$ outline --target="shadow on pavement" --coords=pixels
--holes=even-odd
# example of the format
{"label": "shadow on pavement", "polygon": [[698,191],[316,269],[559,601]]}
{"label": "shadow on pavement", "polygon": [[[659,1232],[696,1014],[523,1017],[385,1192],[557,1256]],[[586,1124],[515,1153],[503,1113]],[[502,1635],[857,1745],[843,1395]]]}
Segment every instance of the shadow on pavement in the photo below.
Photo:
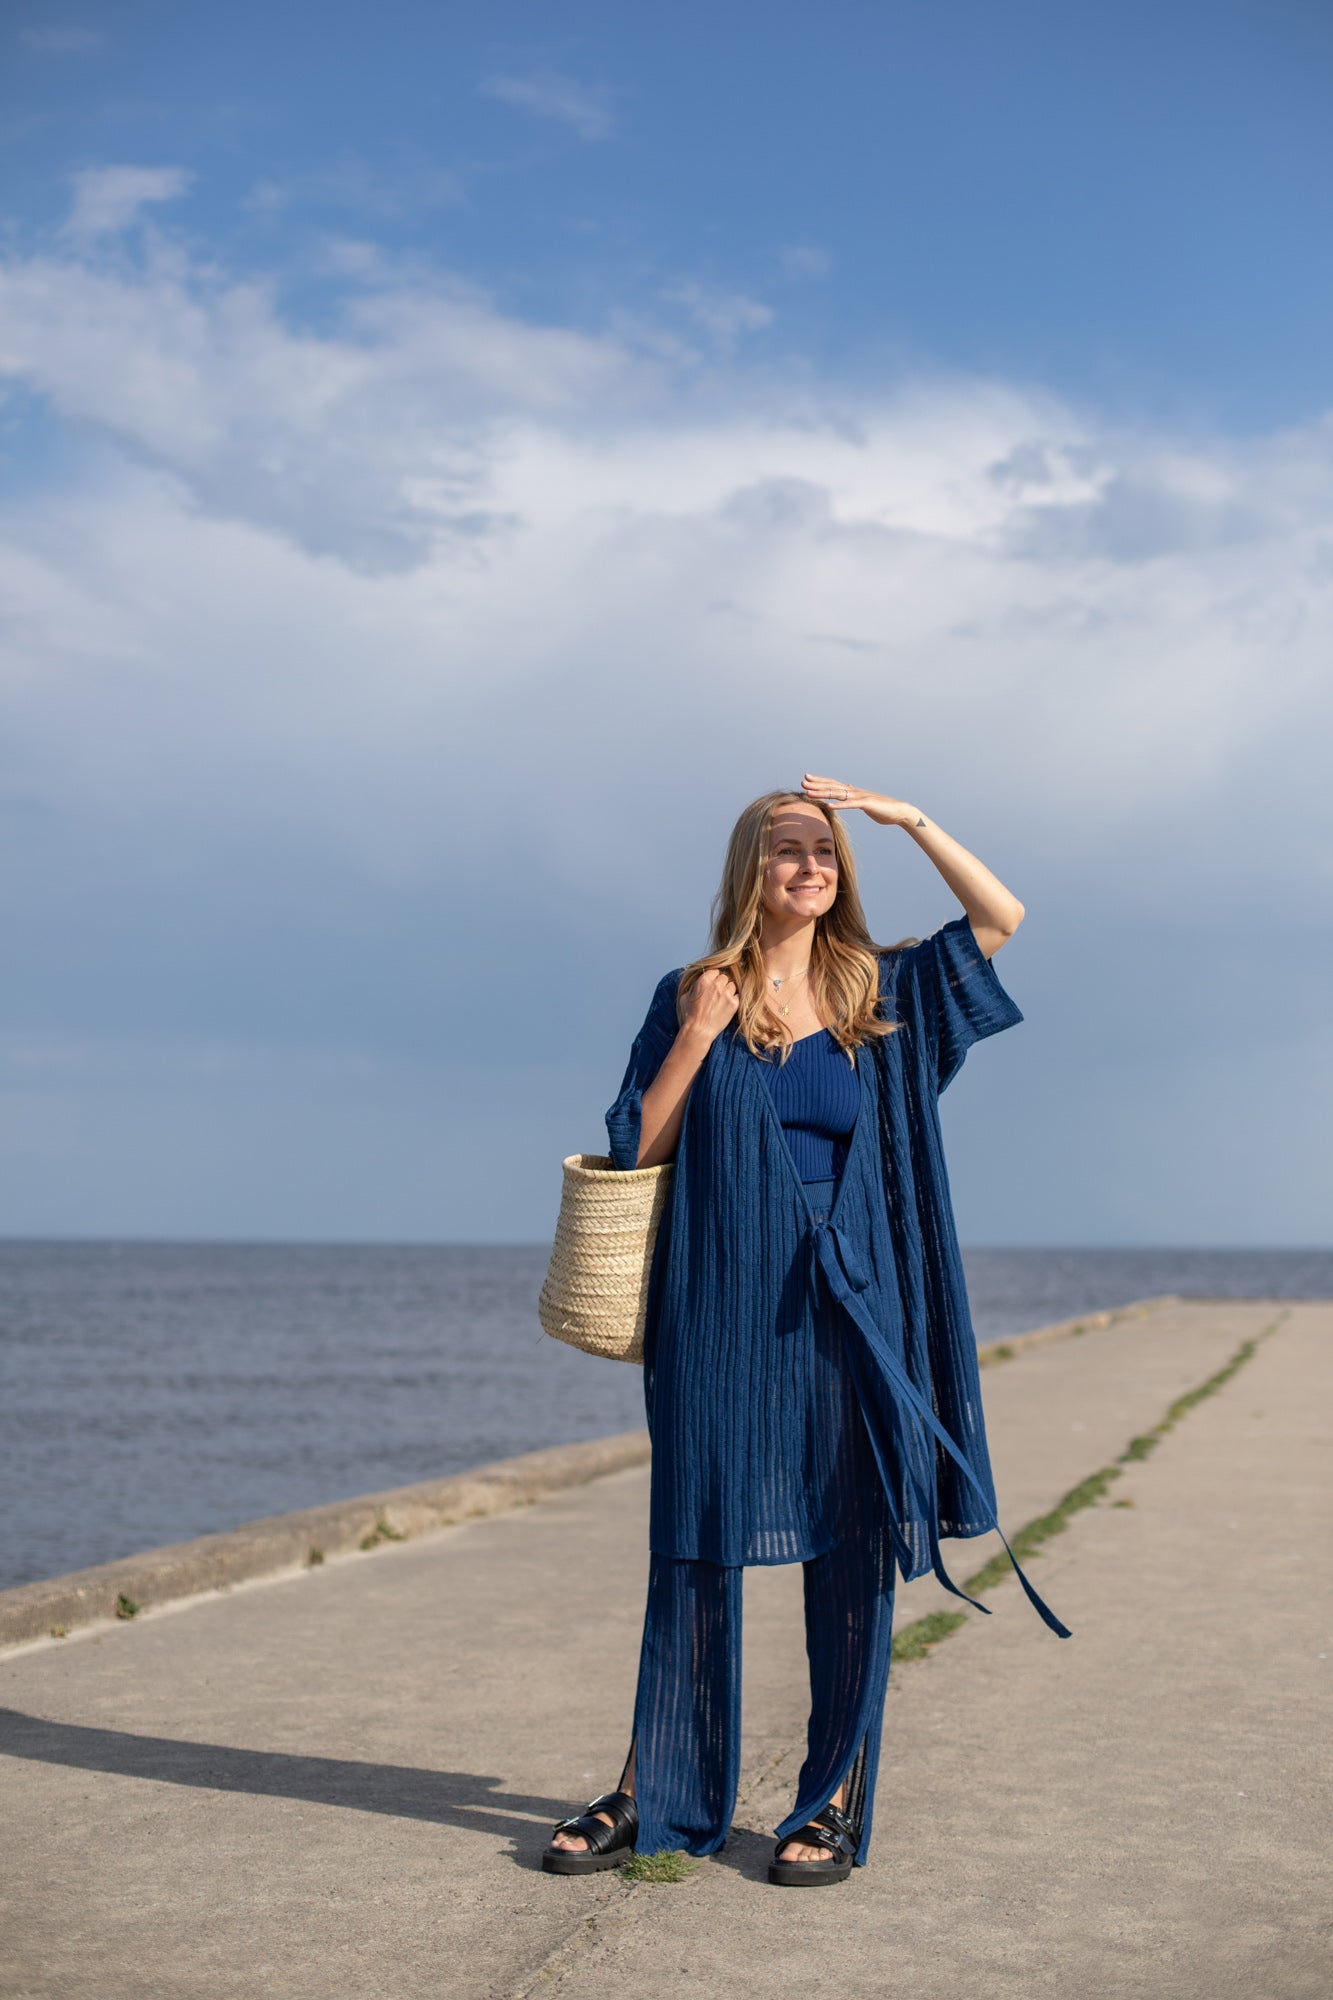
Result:
{"label": "shadow on pavement", "polygon": [[513,1859],[527,1865],[547,1842],[551,1825],[570,1810],[568,1801],[498,1791],[500,1779],[464,1772],[432,1770],[267,1751],[141,1735],[50,1720],[0,1708],[0,1754],[31,1761],[212,1790],[284,1798],[447,1825],[509,1838],[514,1842]]}

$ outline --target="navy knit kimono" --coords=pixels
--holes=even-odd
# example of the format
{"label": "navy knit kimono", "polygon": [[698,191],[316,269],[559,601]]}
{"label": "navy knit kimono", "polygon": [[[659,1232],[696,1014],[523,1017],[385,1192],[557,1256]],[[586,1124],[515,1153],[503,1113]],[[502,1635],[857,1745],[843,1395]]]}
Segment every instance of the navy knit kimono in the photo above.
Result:
{"label": "navy knit kimono", "polygon": [[[650,1547],[661,1554],[731,1565],[805,1560],[830,1547],[837,1534],[826,1504],[838,1439],[816,1336],[816,1270],[854,1323],[856,1387],[890,1499],[898,1568],[910,1580],[938,1563],[938,1538],[977,1536],[997,1525],[975,1350],[936,1105],[973,1043],[1023,1020],[962,915],[917,945],[881,954],[881,1009],[900,1029],[855,1051],[862,1101],[829,1223],[816,1224],[756,1059],[733,1028],[714,1041],[689,1094],[651,1274],[645,1340],[645,1398],[653,1448]],[[676,1037],[677,969],[660,980],[607,1122],[612,1160],[624,1170],[638,1163],[642,1099]]]}
{"label": "navy knit kimono", "polygon": [[[880,1010],[899,1030],[854,1051],[861,1103],[830,1210],[810,1202],[757,1059],[732,1026],[713,1042],[688,1097],[650,1276],[643,1374],[652,1457],[649,1541],[653,1564],[638,1707],[640,1821],[653,1816],[644,1788],[643,1716],[666,1705],[676,1719],[656,1732],[663,1744],[701,1709],[700,1690],[672,1692],[671,1673],[659,1667],[649,1701],[655,1633],[686,1634],[670,1645],[698,1666],[705,1626],[726,1623],[730,1578],[746,1565],[803,1561],[808,1591],[863,1604],[881,1662],[879,1691],[846,1692],[860,1669],[842,1657],[824,1675],[848,1714],[818,1755],[814,1730],[795,1815],[777,1831],[784,1836],[832,1797],[856,1742],[865,1794],[865,1732],[871,1733],[871,1793],[895,1566],[907,1580],[932,1570],[951,1591],[938,1543],[997,1528],[975,1349],[936,1105],[973,1043],[1022,1020],[963,915],[917,945],[880,954]],[[704,1854],[721,1843],[734,1792],[734,1715],[685,1787],[678,1771],[654,1837]],[[607,1121],[612,1161],[623,1170],[637,1165],[643,1097],[676,1037],[678,968],[660,980]],[[820,1583],[829,1563],[858,1561],[877,1536],[892,1551],[853,1583]],[[1068,1635],[1019,1570],[1024,1589],[1052,1630]],[[714,1707],[739,1700],[730,1680]]]}

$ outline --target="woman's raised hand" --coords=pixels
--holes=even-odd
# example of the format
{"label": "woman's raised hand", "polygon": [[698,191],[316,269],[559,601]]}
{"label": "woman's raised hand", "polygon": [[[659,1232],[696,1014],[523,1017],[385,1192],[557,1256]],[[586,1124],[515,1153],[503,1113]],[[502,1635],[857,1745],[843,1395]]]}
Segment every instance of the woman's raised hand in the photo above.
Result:
{"label": "woman's raised hand", "polygon": [[738,1011],[740,1000],[739,990],[729,974],[717,968],[705,968],[695,982],[685,1000],[681,1027],[712,1043]]}
{"label": "woman's raised hand", "polygon": [[911,825],[917,816],[916,809],[904,801],[845,784],[842,780],[805,773],[801,788],[808,800],[840,810],[860,809],[878,824]]}

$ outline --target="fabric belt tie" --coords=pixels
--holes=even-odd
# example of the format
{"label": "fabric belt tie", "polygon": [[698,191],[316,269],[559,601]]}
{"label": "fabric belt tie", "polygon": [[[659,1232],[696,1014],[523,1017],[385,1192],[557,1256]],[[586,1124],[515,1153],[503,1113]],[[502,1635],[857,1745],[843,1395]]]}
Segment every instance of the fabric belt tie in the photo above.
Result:
{"label": "fabric belt tie", "polygon": [[[961,1448],[943,1426],[898,1359],[861,1296],[871,1282],[846,1234],[828,1220],[812,1220],[809,1226],[812,1253],[811,1278],[817,1292],[816,1271],[822,1270],[832,1295],[863,1334],[871,1356],[896,1393],[892,1400],[893,1420],[900,1444],[898,1458],[904,1473],[916,1489],[916,1500],[929,1531],[932,1567],[943,1587],[989,1616],[991,1609],[960,1589],[947,1574],[939,1546],[932,1438],[956,1463],[980,1499],[987,1523],[999,1536],[1026,1595],[1047,1626],[1061,1638],[1070,1637],[1070,1631],[1048,1607],[1026,1577],[998,1523],[990,1494]],[[892,1497],[893,1485],[877,1423],[867,1425],[886,1492]],[[910,1555],[897,1522],[890,1520],[894,1546],[905,1575],[911,1567]]]}

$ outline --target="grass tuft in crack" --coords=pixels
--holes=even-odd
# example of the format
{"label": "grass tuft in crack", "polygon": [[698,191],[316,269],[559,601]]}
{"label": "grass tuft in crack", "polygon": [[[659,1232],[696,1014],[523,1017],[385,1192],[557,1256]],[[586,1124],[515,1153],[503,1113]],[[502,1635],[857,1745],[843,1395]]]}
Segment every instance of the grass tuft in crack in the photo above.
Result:
{"label": "grass tuft in crack", "polygon": [[1280,1320],[1244,1342],[1224,1367],[1197,1387],[1187,1392],[1170,1406],[1160,1430],[1169,1429],[1199,1402],[1216,1393],[1252,1356],[1261,1342],[1276,1330]]}
{"label": "grass tuft in crack", "polygon": [[619,1873],[623,1879],[632,1881],[676,1883],[687,1879],[698,1870],[699,1862],[681,1851],[660,1850],[652,1853],[632,1854],[620,1865]]}
{"label": "grass tuft in crack", "polygon": [[1116,1463],[1122,1464],[1140,1462],[1149,1456],[1170,1426],[1158,1425],[1150,1432],[1131,1439],[1125,1451]]}
{"label": "grass tuft in crack", "polygon": [[915,1621],[892,1638],[891,1662],[914,1660],[926,1657],[932,1647],[966,1622],[966,1613],[938,1611]]}
{"label": "grass tuft in crack", "polygon": [[[1054,1509],[1026,1524],[1013,1536],[1011,1543],[1015,1557],[1021,1563],[1035,1554],[1042,1544],[1064,1530],[1073,1515],[1095,1504],[1103,1498],[1110,1484],[1121,1476],[1119,1465],[1099,1469],[1067,1493]],[[965,1581],[963,1588],[973,1595],[984,1593],[1012,1572],[1009,1557],[1002,1552]]]}

